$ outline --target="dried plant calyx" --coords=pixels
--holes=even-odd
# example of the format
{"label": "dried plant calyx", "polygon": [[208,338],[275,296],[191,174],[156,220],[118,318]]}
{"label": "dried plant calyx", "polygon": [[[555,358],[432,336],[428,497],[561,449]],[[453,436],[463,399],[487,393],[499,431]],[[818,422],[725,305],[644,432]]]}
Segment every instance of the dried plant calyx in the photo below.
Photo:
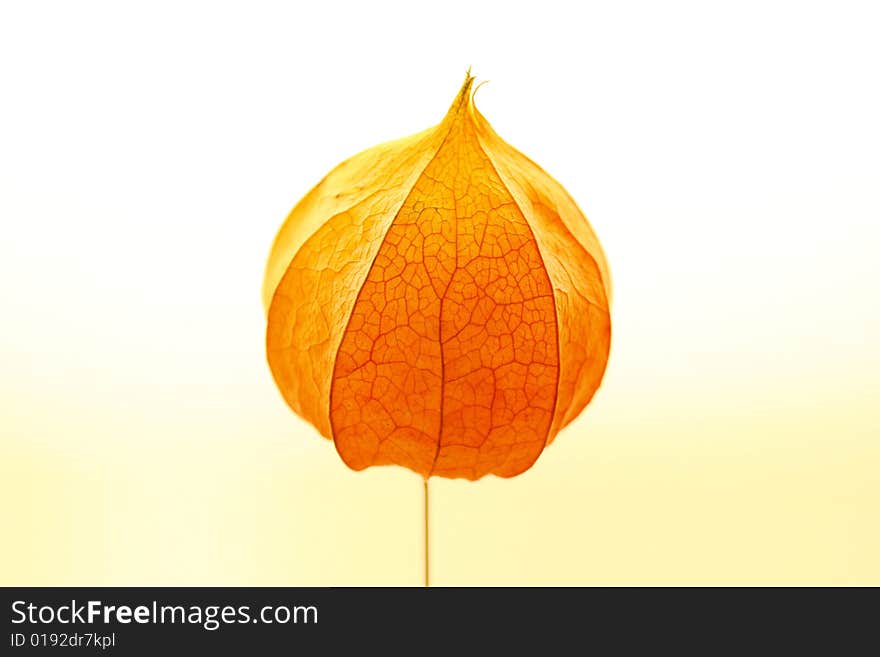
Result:
{"label": "dried plant calyx", "polygon": [[469,75],[443,121],[430,130],[366,150],[337,166],[296,205],[278,233],[267,265],[263,294],[268,313],[267,356],[274,379],[290,407],[333,441],[344,463],[357,470],[386,463],[404,466],[424,476],[477,479],[489,473],[509,478],[529,469],[556,434],[585,408],[602,380],[610,347],[609,272],[602,249],[587,220],[561,185],[496,134],[473,104],[473,78]]}

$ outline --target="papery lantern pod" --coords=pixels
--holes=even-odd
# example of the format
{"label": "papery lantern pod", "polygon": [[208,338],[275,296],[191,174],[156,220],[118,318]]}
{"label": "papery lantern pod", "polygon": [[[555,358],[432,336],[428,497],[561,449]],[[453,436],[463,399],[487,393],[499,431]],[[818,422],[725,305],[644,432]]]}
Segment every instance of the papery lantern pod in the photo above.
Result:
{"label": "papery lantern pod", "polygon": [[268,315],[267,356],[274,379],[290,407],[333,441],[343,461],[353,469],[392,464],[404,466],[424,476],[477,479],[489,473],[509,478],[529,469],[556,434],[585,408],[601,382],[610,349],[610,277],[604,254],[587,220],[563,187],[533,162],[502,140],[473,105],[473,77],[469,75],[443,121],[427,131],[366,150],[338,165],[296,205],[278,233],[267,265],[263,293]]}

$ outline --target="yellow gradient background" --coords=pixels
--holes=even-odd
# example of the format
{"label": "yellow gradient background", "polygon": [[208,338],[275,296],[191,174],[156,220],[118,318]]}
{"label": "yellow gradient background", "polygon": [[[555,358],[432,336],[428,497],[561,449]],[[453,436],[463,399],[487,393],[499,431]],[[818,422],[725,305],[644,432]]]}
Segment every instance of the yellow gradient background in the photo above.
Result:
{"label": "yellow gradient background", "polygon": [[291,206],[333,166],[362,148],[427,128],[441,119],[469,64],[485,80],[476,102],[500,135],[562,182],[587,213],[606,249],[614,281],[612,353],[606,378],[591,407],[518,479],[432,480],[432,579],[435,584],[880,584],[880,265],[880,93],[876,81],[878,15],[870,3],[739,3],[722,10],[702,3],[504,4],[446,3],[427,12],[411,4],[153,3],[138,9],[88,3],[4,3],[0,18],[0,402],[0,585],[420,585],[422,571],[421,480],[393,467],[351,473],[326,441],[285,407],[265,364],[261,277],[272,238]]}

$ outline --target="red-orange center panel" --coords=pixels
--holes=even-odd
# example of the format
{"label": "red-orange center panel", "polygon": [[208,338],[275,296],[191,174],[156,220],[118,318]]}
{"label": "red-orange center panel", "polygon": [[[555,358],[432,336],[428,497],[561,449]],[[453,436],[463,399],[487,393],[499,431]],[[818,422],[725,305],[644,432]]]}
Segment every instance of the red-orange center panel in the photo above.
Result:
{"label": "red-orange center panel", "polygon": [[414,186],[387,233],[358,296],[339,347],[332,380],[330,417],[334,442],[342,459],[353,469],[392,463],[402,464],[425,476],[478,478],[488,473],[511,477],[529,468],[543,450],[555,407],[559,367],[555,305],[550,281],[528,223],[479,146],[468,116],[455,121],[448,136]]}

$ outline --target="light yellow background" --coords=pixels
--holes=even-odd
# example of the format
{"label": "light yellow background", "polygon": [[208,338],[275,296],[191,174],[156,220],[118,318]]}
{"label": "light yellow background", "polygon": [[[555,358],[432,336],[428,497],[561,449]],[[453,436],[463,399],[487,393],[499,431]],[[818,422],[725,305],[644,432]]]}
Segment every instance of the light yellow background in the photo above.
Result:
{"label": "light yellow background", "polygon": [[0,23],[0,478],[0,584],[418,585],[421,581],[421,480],[407,471],[385,468],[356,473],[347,470],[330,444],[288,410],[273,385],[263,354],[262,269],[275,231],[293,204],[335,164],[362,148],[426,128],[441,119],[470,63],[479,79],[491,78],[476,99],[497,132],[556,176],[580,203],[605,245],[614,278],[612,354],[605,382],[588,410],[549,447],[531,471],[513,480],[432,481],[432,580],[437,584],[880,584],[880,306],[878,302],[880,189],[877,13],[870,3],[736,3],[723,10],[700,3],[544,3],[530,4],[386,4],[151,3],[137,10],[114,3],[4,3]]}

